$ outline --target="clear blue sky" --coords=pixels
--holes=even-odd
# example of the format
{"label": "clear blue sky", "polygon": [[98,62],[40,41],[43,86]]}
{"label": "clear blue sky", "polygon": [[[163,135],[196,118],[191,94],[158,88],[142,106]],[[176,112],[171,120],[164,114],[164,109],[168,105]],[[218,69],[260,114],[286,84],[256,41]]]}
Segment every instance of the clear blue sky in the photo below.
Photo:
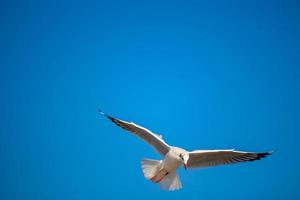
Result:
{"label": "clear blue sky", "polygon": [[[0,134],[0,200],[20,199],[24,200],[97,199],[192,199],[252,199],[300,199],[299,183],[300,177],[299,135],[300,33],[299,1],[185,1],[108,1],[28,1],[1,1],[0,6],[0,81],[1,85],[0,114],[1,119]],[[142,141],[119,128],[97,113],[99,107],[107,113],[125,120],[133,121],[163,135],[169,144],[183,147],[189,150],[233,148],[248,151],[259,151],[278,150],[271,157],[257,162],[198,170],[179,171],[184,188],[176,192],[161,191],[158,186],[144,179],[140,165],[141,158],[159,159],[159,155]]]}

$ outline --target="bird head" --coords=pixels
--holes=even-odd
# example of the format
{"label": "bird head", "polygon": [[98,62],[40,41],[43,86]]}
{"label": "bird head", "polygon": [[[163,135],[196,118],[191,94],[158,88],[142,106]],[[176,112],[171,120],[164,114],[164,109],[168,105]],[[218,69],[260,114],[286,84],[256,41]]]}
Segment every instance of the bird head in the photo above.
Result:
{"label": "bird head", "polygon": [[181,153],[178,155],[180,160],[184,166],[185,169],[189,168],[188,167],[187,163],[189,158],[189,154],[184,152],[185,153]]}

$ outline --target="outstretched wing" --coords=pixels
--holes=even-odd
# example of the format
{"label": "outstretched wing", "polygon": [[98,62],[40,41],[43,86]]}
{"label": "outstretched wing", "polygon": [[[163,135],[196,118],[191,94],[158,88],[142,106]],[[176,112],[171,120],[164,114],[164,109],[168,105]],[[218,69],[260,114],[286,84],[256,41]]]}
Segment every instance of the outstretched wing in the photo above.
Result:
{"label": "outstretched wing", "polygon": [[258,160],[267,156],[271,154],[273,152],[264,152],[260,153],[250,152],[234,151],[233,149],[231,150],[198,150],[190,152],[189,153],[189,159],[187,165],[192,168],[203,167],[208,167],[221,165],[238,163]]}
{"label": "outstretched wing", "polygon": [[100,114],[104,115],[105,116],[117,125],[124,129],[133,133],[148,143],[152,146],[162,155],[166,155],[168,152],[170,148],[170,146],[163,140],[161,135],[158,135],[145,128],[133,123],[134,122],[128,122],[121,120],[117,119],[106,114],[99,110]]}

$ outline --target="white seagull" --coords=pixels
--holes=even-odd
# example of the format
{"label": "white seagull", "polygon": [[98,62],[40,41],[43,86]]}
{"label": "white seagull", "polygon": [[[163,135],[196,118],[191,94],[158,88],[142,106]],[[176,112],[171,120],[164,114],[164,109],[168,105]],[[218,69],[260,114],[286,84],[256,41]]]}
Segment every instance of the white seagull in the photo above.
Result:
{"label": "white seagull", "polygon": [[243,162],[259,160],[271,154],[273,152],[261,152],[261,153],[237,151],[233,149],[225,150],[197,150],[189,152],[181,148],[168,145],[162,138],[162,136],[154,133],[149,130],[134,123],[120,120],[110,116],[99,110],[100,113],[122,128],[133,133],[148,143],[158,151],[165,158],[162,160],[142,159],[142,167],[145,178],[150,180],[155,183],[159,183],[162,189],[173,191],[182,188],[182,185],[179,177],[176,171],[182,164],[185,169],[190,168],[199,168]]}

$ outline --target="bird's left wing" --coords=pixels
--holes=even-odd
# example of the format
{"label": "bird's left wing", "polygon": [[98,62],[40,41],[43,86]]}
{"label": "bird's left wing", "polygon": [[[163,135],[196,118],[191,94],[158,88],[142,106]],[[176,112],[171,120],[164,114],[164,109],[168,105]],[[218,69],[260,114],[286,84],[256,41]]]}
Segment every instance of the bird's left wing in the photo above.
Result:
{"label": "bird's left wing", "polygon": [[203,167],[208,167],[221,165],[238,163],[242,162],[253,161],[258,160],[267,156],[271,154],[273,152],[264,152],[260,153],[250,152],[234,151],[233,149],[231,150],[198,150],[190,152],[189,153],[189,157],[187,165],[192,168]]}
{"label": "bird's left wing", "polygon": [[148,143],[152,146],[162,155],[166,155],[170,149],[170,146],[163,140],[161,135],[158,135],[145,128],[138,125],[132,122],[127,122],[110,116],[104,113],[100,110],[99,111],[100,113],[105,116],[117,125],[124,129],[133,133]]}

